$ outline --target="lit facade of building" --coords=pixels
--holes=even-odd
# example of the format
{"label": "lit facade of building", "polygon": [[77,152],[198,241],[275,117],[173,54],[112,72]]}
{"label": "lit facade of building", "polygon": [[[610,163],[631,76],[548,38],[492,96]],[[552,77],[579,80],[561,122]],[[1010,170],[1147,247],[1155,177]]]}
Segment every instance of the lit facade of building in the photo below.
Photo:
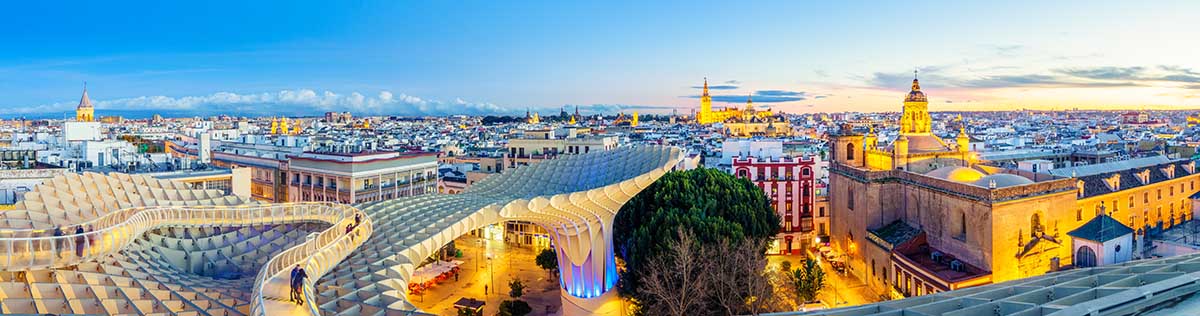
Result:
{"label": "lit facade of building", "polygon": [[[311,148],[308,137],[296,136],[243,135],[238,140],[222,142],[212,150],[212,162],[215,166],[230,168],[237,166],[250,168],[251,179],[250,196],[256,200],[267,202],[286,202],[291,201],[288,197],[288,169],[289,157],[299,155]],[[175,152],[181,150],[171,148],[184,146],[175,145],[166,147]]]}
{"label": "lit facade of building", "polygon": [[700,109],[696,114],[696,123],[706,125],[721,123],[724,128],[723,132],[726,136],[735,137],[750,137],[754,136],[771,137],[781,137],[793,135],[792,127],[782,115],[778,115],[769,109],[762,111],[755,109],[752,99],[748,96],[745,108],[725,108],[714,111],[712,107],[712,99],[708,90],[707,80],[705,80],[701,100]]}
{"label": "lit facade of building", "polygon": [[1039,275],[1073,266],[1075,253],[1068,234],[1101,213],[1144,230],[1170,227],[1191,217],[1191,206],[1187,198],[1197,192],[1194,184],[1199,176],[1194,162],[1186,160],[1132,160],[1062,169],[1044,173],[979,165],[967,149],[968,137],[962,130],[951,144],[932,134],[926,98],[916,79],[905,100],[898,138],[889,145],[878,144],[872,128],[863,133],[846,126],[831,136],[830,199],[831,245],[846,256],[850,273],[863,280],[873,290],[896,297],[921,295]]}
{"label": "lit facade of building", "polygon": [[[700,109],[696,114],[696,121],[698,124],[707,125],[717,123],[721,123],[732,118],[743,116],[743,111],[736,108],[725,108],[714,111],[712,107],[712,100],[708,88],[707,81],[705,78],[701,100]],[[770,114],[766,112],[757,115],[765,116]]]}
{"label": "lit facade of building", "polygon": [[816,190],[815,179],[817,173],[815,169],[817,157],[775,157],[747,154],[733,156],[731,169],[736,177],[747,179],[763,190],[770,200],[773,208],[782,220],[781,229],[769,251],[778,254],[801,254],[807,241],[816,237],[814,233],[814,217]]}
{"label": "lit facade of building", "polygon": [[391,199],[402,197],[421,195],[435,192],[437,180],[436,153],[408,153],[392,152],[352,153],[348,154],[307,152],[290,158],[288,169],[290,176],[288,184],[288,201],[333,201],[343,203],[358,203]]}
{"label": "lit facade of building", "polygon": [[589,135],[590,130],[585,128],[570,128],[564,130],[561,138],[555,130],[548,129],[526,130],[523,137],[509,139],[505,146],[507,150],[506,161],[501,168],[506,168],[530,164],[549,159],[565,154],[583,154],[595,151],[605,151],[615,149],[619,145],[617,137],[613,136]]}

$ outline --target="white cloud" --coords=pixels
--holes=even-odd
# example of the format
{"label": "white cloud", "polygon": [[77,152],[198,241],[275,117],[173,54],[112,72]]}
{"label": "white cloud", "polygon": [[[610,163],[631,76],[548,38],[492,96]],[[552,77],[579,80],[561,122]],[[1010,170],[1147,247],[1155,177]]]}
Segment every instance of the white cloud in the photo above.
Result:
{"label": "white cloud", "polygon": [[[460,98],[447,102],[425,99],[405,94],[394,94],[389,91],[381,91],[372,98],[358,92],[340,94],[330,91],[319,92],[309,89],[299,89],[247,94],[228,92],[218,92],[207,95],[175,97],[161,96],[144,96],[107,100],[92,100],[98,110],[161,110],[210,113],[231,112],[227,114],[270,114],[286,108],[288,113],[299,115],[310,115],[328,111],[348,111],[366,114],[425,115],[506,113],[511,111],[489,103],[468,102]],[[0,108],[0,114],[20,114],[69,111],[77,105],[78,101],[23,107]]]}

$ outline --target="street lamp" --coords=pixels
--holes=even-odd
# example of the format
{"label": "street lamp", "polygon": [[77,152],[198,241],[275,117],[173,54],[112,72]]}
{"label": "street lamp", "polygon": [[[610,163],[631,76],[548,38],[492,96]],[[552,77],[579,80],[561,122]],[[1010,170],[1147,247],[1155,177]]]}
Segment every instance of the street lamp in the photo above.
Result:
{"label": "street lamp", "polygon": [[491,286],[489,287],[491,291],[495,291],[494,276],[494,271],[492,263],[492,254],[488,252],[486,259],[488,261],[489,275],[489,282]]}

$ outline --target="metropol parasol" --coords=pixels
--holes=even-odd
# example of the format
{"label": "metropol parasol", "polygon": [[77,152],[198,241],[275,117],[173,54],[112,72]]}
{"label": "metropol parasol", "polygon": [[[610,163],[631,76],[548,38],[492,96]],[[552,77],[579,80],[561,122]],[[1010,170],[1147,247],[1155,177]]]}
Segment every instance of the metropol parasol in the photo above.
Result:
{"label": "metropol parasol", "polygon": [[[267,204],[213,190],[190,189],[185,184],[138,175],[84,173],[58,176],[28,192],[14,210],[0,212],[0,313],[37,314],[85,314],[252,315],[279,314],[403,315],[423,314],[406,300],[407,282],[419,263],[456,238],[484,226],[511,219],[536,223],[550,232],[559,257],[564,315],[618,314],[620,307],[614,290],[617,278],[612,246],[612,224],[616,213],[625,202],[681,163],[685,156],[679,148],[660,146],[630,146],[608,151],[568,156],[512,170],[480,180],[462,194],[417,196],[355,205],[314,202]],[[294,305],[286,300],[288,272],[296,263],[305,266],[311,277],[305,287],[306,305]],[[349,234],[344,229],[358,215],[365,219]],[[54,234],[55,227],[64,227],[62,234]]]}

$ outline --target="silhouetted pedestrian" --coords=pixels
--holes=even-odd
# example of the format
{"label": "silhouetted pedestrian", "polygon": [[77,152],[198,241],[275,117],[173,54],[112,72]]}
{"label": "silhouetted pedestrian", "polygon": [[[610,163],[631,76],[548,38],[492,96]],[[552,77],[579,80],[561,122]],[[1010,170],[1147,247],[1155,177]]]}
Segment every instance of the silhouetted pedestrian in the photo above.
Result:
{"label": "silhouetted pedestrian", "polygon": [[82,257],[85,249],[86,243],[86,238],[84,235],[85,231],[83,226],[81,225],[77,227],[75,232],[76,236],[75,237],[75,251],[77,257]]}
{"label": "silhouetted pedestrian", "polygon": [[64,238],[60,238],[65,234],[60,226],[56,226],[53,232],[56,257],[61,258],[62,249],[64,244]]}
{"label": "silhouetted pedestrian", "polygon": [[304,305],[303,292],[304,280],[308,277],[304,269],[297,264],[297,270],[292,280],[292,290],[297,299],[297,305]]}
{"label": "silhouetted pedestrian", "polygon": [[[96,234],[91,234],[87,235],[88,245],[91,250],[90,252],[93,254],[96,254],[95,248],[95,244]],[[93,226],[89,224],[87,227],[86,231],[89,232],[94,232]]]}
{"label": "silhouetted pedestrian", "polygon": [[300,265],[298,264],[291,270],[290,275],[289,283],[290,287],[290,302],[296,302],[300,299],[298,293],[296,286],[297,282],[296,281],[297,275],[300,269]]}

